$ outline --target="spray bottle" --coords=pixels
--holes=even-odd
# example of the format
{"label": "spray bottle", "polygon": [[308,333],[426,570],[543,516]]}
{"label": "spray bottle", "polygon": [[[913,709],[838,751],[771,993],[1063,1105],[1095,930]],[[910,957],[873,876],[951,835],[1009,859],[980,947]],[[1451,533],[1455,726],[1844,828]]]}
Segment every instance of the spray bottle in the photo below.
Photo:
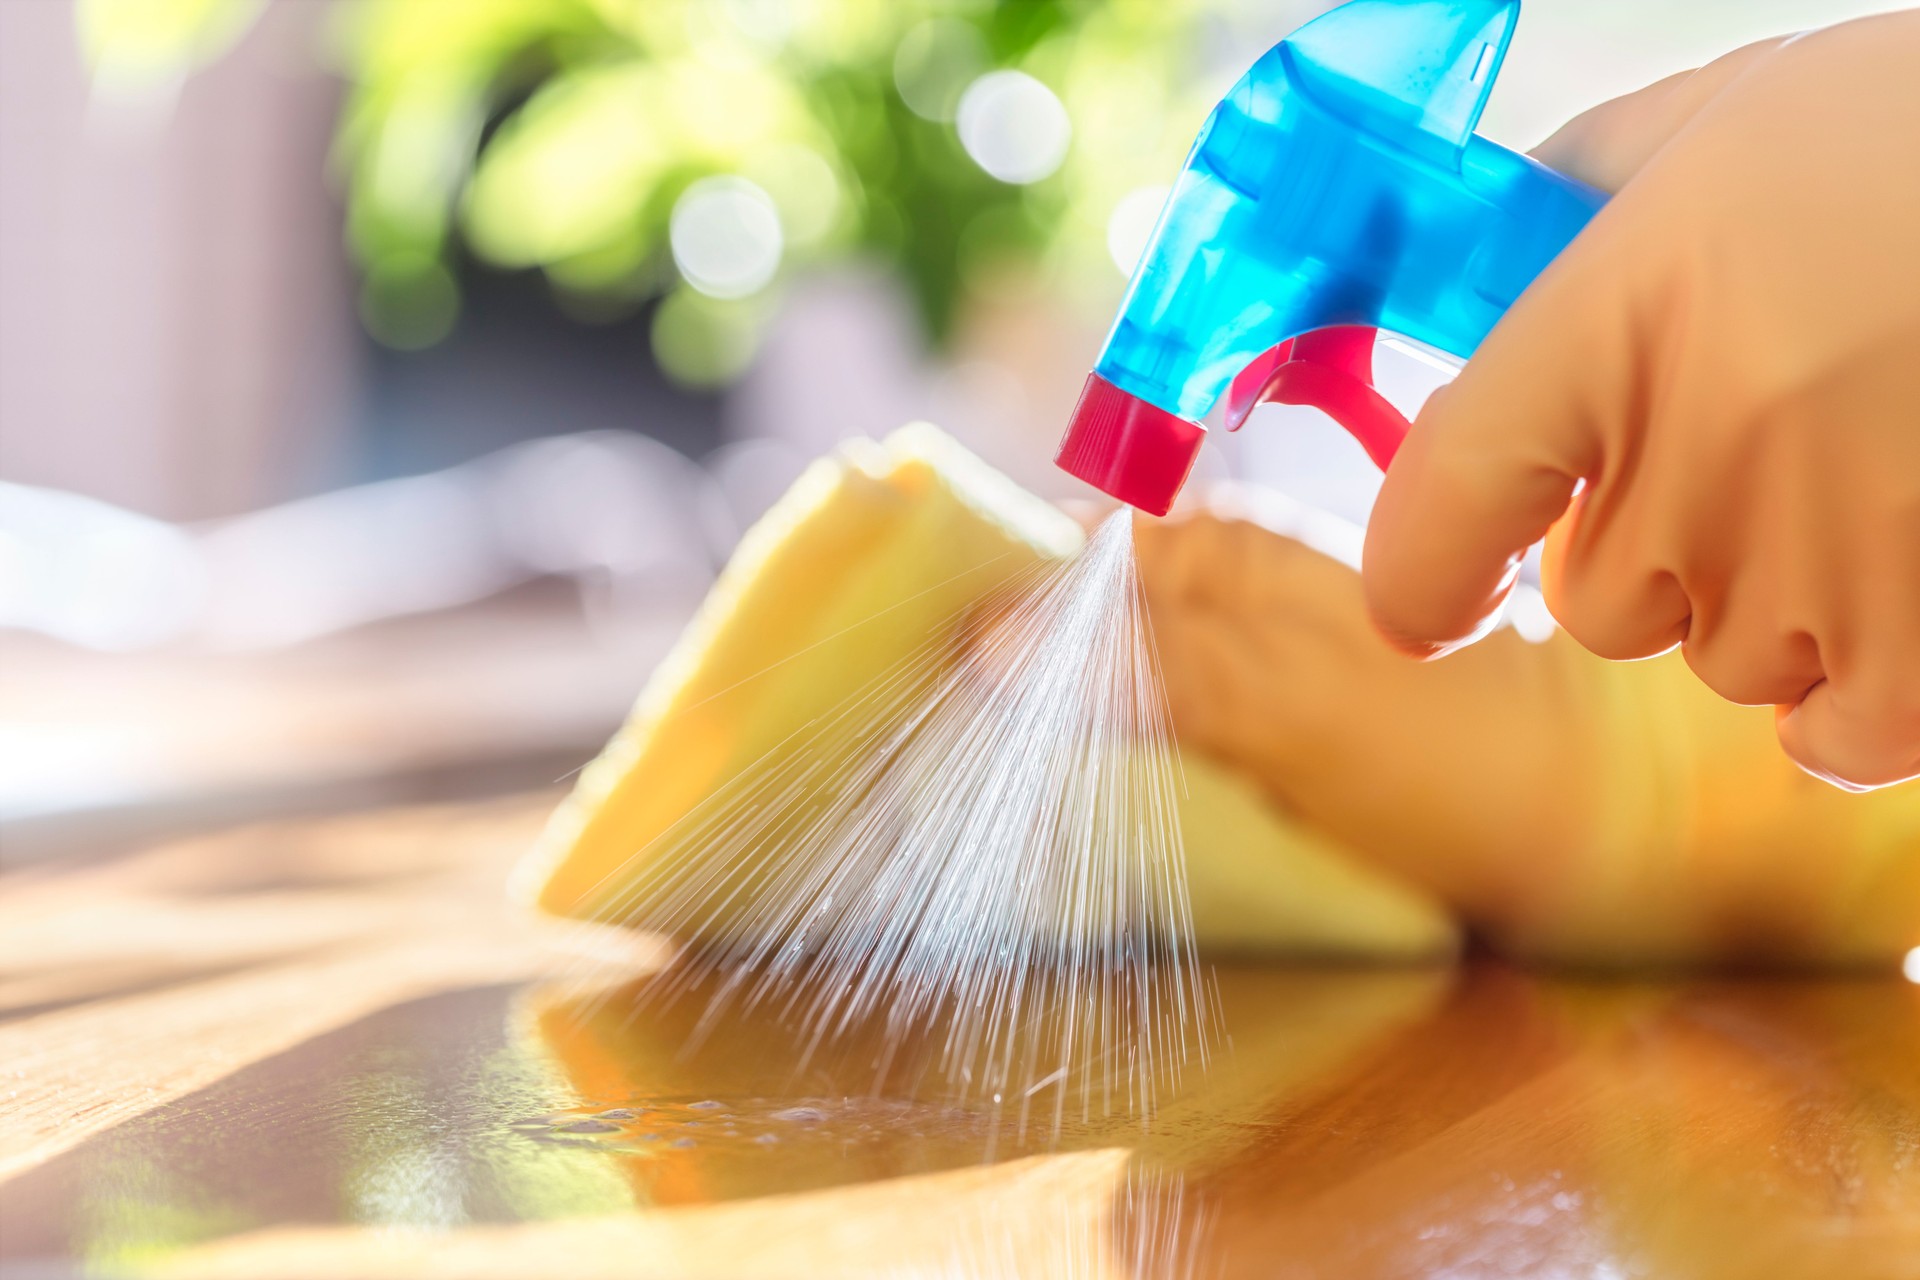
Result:
{"label": "spray bottle", "polygon": [[1318,406],[1342,424],[1384,469],[1409,425],[1371,385],[1374,331],[1388,330],[1464,361],[1528,285],[1589,221],[1606,196],[1473,133],[1519,17],[1519,0],[1352,0],[1302,27],[1264,55],[1216,107],[1192,147],[1055,459],[1067,471],[1142,511],[1165,515],[1191,469],[1206,431],[1200,422],[1226,394],[1225,422],[1233,430],[1263,400]]}

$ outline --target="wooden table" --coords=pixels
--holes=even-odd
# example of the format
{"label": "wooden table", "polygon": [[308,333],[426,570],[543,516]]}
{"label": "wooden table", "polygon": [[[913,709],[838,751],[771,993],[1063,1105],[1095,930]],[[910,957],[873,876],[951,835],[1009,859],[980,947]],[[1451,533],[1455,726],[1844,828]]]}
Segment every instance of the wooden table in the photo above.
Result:
{"label": "wooden table", "polygon": [[555,797],[541,794],[267,824],[193,837],[78,866],[35,865],[0,880],[0,1274],[20,1277],[90,1272],[196,1276],[619,1276],[1920,1277],[1920,987],[1891,981],[1581,981],[1476,962],[1456,971],[1218,971],[1228,1047],[1208,1070],[1188,1072],[1153,1125],[1097,1116],[1021,1136],[992,1110],[919,1088],[870,1097],[856,1055],[795,1072],[793,1035],[773,1020],[738,1019],[687,1051],[694,1009],[637,1002],[664,951],[647,939],[554,936],[505,909],[499,882]]}

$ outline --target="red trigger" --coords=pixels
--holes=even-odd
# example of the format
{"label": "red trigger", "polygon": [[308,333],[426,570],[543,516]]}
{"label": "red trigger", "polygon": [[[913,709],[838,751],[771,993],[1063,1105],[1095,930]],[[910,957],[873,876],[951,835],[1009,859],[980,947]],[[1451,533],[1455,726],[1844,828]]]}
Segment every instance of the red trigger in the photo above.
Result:
{"label": "red trigger", "polygon": [[1337,326],[1311,331],[1282,343],[1255,360],[1234,379],[1228,393],[1226,420],[1228,430],[1237,430],[1258,403],[1272,402],[1320,408],[1354,436],[1377,466],[1386,469],[1409,429],[1409,422],[1373,386],[1372,351],[1377,330],[1362,326]]}

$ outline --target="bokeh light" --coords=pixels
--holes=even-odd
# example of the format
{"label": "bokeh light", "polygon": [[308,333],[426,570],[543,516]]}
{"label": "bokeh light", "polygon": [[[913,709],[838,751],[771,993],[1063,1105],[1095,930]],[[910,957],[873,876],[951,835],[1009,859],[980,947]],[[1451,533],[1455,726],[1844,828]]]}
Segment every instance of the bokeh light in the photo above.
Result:
{"label": "bokeh light", "polygon": [[716,7],[732,25],[736,31],[753,45],[767,52],[776,51],[786,43],[799,19],[798,6],[791,0],[719,0]]}
{"label": "bokeh light", "polygon": [[757,184],[735,175],[699,179],[676,202],[670,225],[670,242],[675,263],[688,285],[716,299],[741,299],[757,292],[769,283],[779,267],[785,242],[778,211],[771,197]]}
{"label": "bokeh light", "polygon": [[666,297],[655,312],[651,329],[652,350],[661,368],[678,383],[695,388],[717,386],[726,383],[743,371],[754,355],[758,339],[759,321],[753,310],[743,302],[713,297],[691,288],[679,288]]}
{"label": "bokeh light", "polygon": [[401,350],[419,350],[437,343],[451,331],[459,311],[458,287],[450,272],[440,262],[414,254],[399,253],[382,258],[368,266],[362,285],[359,307],[361,318],[369,333],[385,345]]}
{"label": "bokeh light", "polygon": [[1000,70],[980,77],[967,88],[960,101],[957,119],[960,138],[969,156],[995,179],[1012,184],[1033,184],[1055,173],[1065,159],[1072,132],[1069,117],[1057,94],[1033,76],[1014,70]]}
{"label": "bokeh light", "polygon": [[840,176],[824,156],[813,147],[791,144],[768,147],[753,159],[746,175],[761,186],[774,201],[787,245],[813,247],[827,241],[839,227],[848,207]]}
{"label": "bokeh light", "polygon": [[896,48],[893,67],[895,85],[908,108],[923,119],[950,123],[955,117],[962,94],[988,65],[988,49],[975,26],[954,18],[931,18],[909,29]]}

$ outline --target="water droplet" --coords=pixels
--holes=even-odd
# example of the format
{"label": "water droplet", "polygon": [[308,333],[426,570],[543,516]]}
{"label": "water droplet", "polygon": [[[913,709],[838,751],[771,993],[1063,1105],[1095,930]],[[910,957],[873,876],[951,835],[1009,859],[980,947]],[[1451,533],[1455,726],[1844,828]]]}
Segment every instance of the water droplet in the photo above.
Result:
{"label": "water droplet", "polygon": [[711,1110],[724,1109],[726,1104],[716,1100],[702,1100],[688,1104],[689,1109],[704,1110]]}
{"label": "water droplet", "polygon": [[827,1121],[831,1117],[821,1108],[807,1106],[796,1106],[771,1112],[771,1119],[801,1123],[819,1123]]}
{"label": "water droplet", "polygon": [[690,1148],[696,1145],[694,1140],[689,1138],[680,1138],[673,1141],[668,1145],[674,1148]]}
{"label": "water droplet", "polygon": [[773,1144],[777,1144],[780,1140],[778,1136],[772,1133],[764,1133],[757,1136],[753,1141],[758,1144],[768,1145]]}
{"label": "water droplet", "polygon": [[636,1118],[636,1112],[631,1109],[622,1107],[611,1109],[598,1113],[600,1118],[611,1120],[630,1120]]}
{"label": "water droplet", "polygon": [[618,1126],[595,1119],[587,1119],[560,1126],[559,1131],[564,1133],[583,1134],[609,1133],[618,1131]]}

